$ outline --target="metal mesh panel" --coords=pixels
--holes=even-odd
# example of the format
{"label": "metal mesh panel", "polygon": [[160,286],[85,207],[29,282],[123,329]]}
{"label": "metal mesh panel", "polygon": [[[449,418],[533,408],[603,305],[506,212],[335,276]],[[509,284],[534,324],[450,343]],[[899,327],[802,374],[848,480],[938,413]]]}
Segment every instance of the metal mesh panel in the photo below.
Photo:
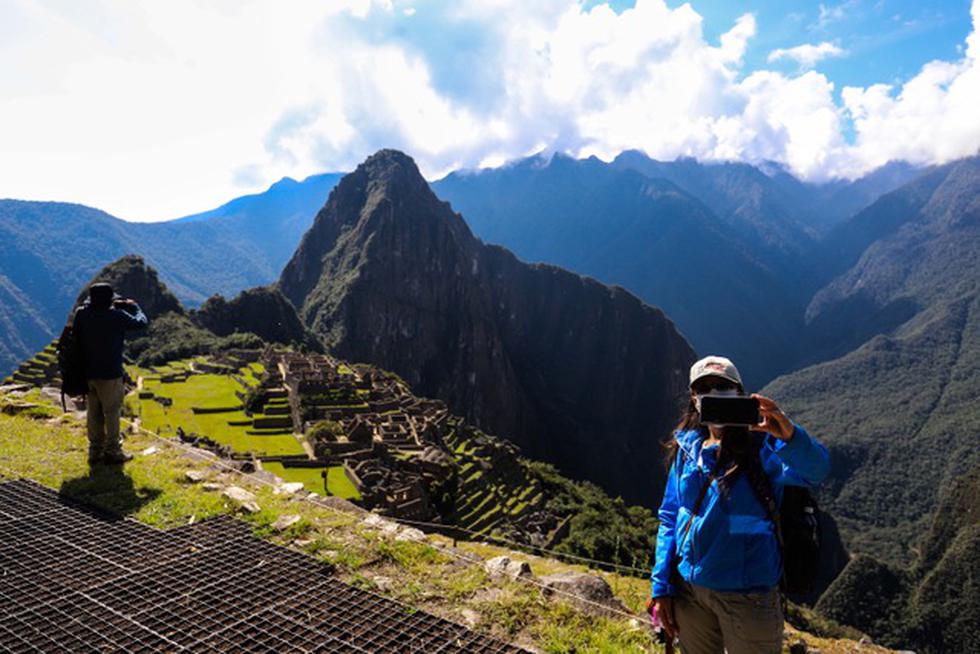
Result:
{"label": "metal mesh panel", "polygon": [[453,623],[332,579],[330,566],[302,554],[253,537],[247,524],[224,516],[164,532],[128,519],[111,518],[65,501],[54,492],[30,481],[0,481],[0,652],[219,652],[442,653],[471,652],[507,654],[523,651]]}

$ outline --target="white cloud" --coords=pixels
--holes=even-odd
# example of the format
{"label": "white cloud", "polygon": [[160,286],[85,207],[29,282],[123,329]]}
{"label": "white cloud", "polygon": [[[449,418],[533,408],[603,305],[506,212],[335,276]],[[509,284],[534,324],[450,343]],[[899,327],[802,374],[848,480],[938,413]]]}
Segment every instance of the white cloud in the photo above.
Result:
{"label": "white cloud", "polygon": [[[975,151],[980,142],[974,108],[979,105],[977,72],[979,0],[973,0],[974,28],[961,61],[931,63],[902,87],[846,88],[837,104],[833,82],[814,70],[792,74],[744,69],[743,58],[758,29],[754,15],[742,15],[717,42],[706,40],[695,2],[671,9],[661,0],[638,0],[633,8],[618,13],[602,3],[586,10],[577,0],[461,0],[451,3],[356,0],[345,2],[242,0],[234,2],[100,0],[85,4],[13,0],[0,13],[0,196],[82,201],[129,219],[167,218],[199,210],[262,187],[286,174],[298,177],[326,170],[348,170],[379,147],[399,147],[413,156],[429,177],[457,168],[498,163],[545,148],[608,158],[627,148],[639,148],[662,160],[687,155],[705,159],[774,160],[809,179],[858,174],[897,156],[928,164]],[[781,51],[807,68],[836,46],[823,43]],[[842,133],[852,118],[857,143],[847,144]],[[828,20],[845,10],[846,4],[823,9]]]}
{"label": "white cloud", "polygon": [[963,59],[954,62],[934,61],[925,65],[918,74],[897,88],[886,84],[877,84],[866,88],[846,87],[842,90],[843,107],[854,122],[856,138],[842,174],[854,175],[897,159],[923,164],[939,163],[956,158],[977,154],[980,149],[980,44],[980,0],[974,0],[971,9],[973,29],[966,39],[966,50]]}
{"label": "white cloud", "polygon": [[845,50],[830,42],[825,41],[818,44],[803,44],[790,48],[779,48],[770,52],[767,59],[771,63],[786,59],[794,60],[803,68],[808,69],[813,68],[816,63],[823,59],[833,57],[839,57],[846,54]]}
{"label": "white cloud", "polygon": [[815,27],[818,29],[823,29],[836,22],[843,20],[851,9],[857,4],[858,0],[847,0],[835,5],[826,5],[821,2],[818,6],[818,19]]}

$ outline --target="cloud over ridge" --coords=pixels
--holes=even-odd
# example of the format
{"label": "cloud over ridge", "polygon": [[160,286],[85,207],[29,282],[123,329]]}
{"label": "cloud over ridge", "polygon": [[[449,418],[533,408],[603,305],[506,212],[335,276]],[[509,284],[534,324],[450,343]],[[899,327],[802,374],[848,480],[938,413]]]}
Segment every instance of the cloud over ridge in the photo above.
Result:
{"label": "cloud over ridge", "polygon": [[[36,75],[0,70],[0,136],[9,147],[0,165],[0,195],[54,195],[44,175],[59,172],[59,192],[131,216],[167,217],[202,208],[235,192],[235,183],[257,188],[281,176],[348,169],[379,147],[398,147],[412,154],[429,177],[462,167],[494,165],[544,149],[610,158],[625,149],[640,149],[661,160],[689,156],[705,160],[775,161],[810,181],[857,176],[898,157],[923,165],[975,153],[980,145],[980,123],[973,114],[980,103],[980,0],[972,1],[972,29],[959,60],[930,62],[904,83],[840,88],[812,67],[823,58],[842,55],[848,45],[827,41],[771,51],[769,61],[794,60],[801,66],[795,73],[746,68],[745,56],[759,29],[755,15],[743,14],[717,39],[707,39],[696,2],[670,9],[663,0],[639,0],[623,11],[573,0],[460,0],[450,3],[373,0],[273,2],[250,0],[224,5],[188,0],[165,3],[106,3],[84,14],[65,5],[14,1],[10,33],[41,34],[38,38],[13,39],[0,56],[42,67]],[[131,179],[132,189],[101,183],[101,177]],[[100,154],[97,171],[88,172],[92,152]],[[821,8],[828,22],[839,8]]]}

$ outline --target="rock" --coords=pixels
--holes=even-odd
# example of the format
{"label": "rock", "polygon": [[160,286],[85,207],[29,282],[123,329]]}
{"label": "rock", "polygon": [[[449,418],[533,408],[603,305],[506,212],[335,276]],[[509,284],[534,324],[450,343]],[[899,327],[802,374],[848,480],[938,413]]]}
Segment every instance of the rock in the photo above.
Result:
{"label": "rock", "polygon": [[873,642],[870,638],[866,636],[862,636],[859,641],[858,641],[860,645],[871,645],[874,643]]}
{"label": "rock", "polygon": [[217,483],[213,482],[207,482],[202,485],[202,488],[207,491],[217,491],[221,489],[221,485]]}
{"label": "rock", "polygon": [[404,526],[398,533],[395,538],[396,541],[409,541],[418,542],[426,540],[426,536],[421,530]]}
{"label": "rock", "polygon": [[207,478],[207,474],[202,471],[198,470],[189,470],[185,472],[185,479],[190,482],[194,483],[198,483],[202,481]]}
{"label": "rock", "polygon": [[481,617],[479,613],[472,609],[464,609],[459,613],[465,625],[472,629],[477,627],[481,621]]}
{"label": "rock", "polygon": [[484,569],[491,578],[497,578],[506,577],[514,579],[522,577],[530,577],[532,573],[530,566],[526,561],[521,561],[513,560],[506,556],[499,556],[488,560],[484,564]]}
{"label": "rock", "polygon": [[41,405],[36,403],[26,402],[10,402],[0,405],[0,412],[6,415],[17,415],[24,412],[39,408]]}
{"label": "rock", "polygon": [[152,456],[160,451],[158,447],[154,446],[150,446],[142,451],[140,454],[143,456]]}
{"label": "rock", "polygon": [[278,495],[283,494],[288,495],[292,495],[304,489],[304,484],[301,482],[290,482],[281,484],[275,488],[274,493]]}
{"label": "rock", "polygon": [[[284,485],[284,480],[273,473],[263,470],[254,470],[253,466],[253,471],[243,470],[243,472],[249,472],[255,479],[277,486]],[[243,462],[247,464],[252,462]]]}
{"label": "rock", "polygon": [[394,580],[388,577],[380,575],[373,576],[373,581],[377,588],[383,592],[387,592],[391,591],[394,587]]}
{"label": "rock", "polygon": [[565,601],[569,601],[578,606],[584,611],[596,615],[609,615],[619,612],[629,612],[620,600],[615,597],[609,585],[604,578],[595,575],[573,572],[566,572],[546,576],[540,578],[545,596],[556,596]]}
{"label": "rock", "polygon": [[242,488],[235,486],[229,486],[223,491],[222,495],[238,504],[240,508],[250,513],[256,513],[261,510],[258,504],[255,502],[256,496],[252,493]]}
{"label": "rock", "polygon": [[284,531],[301,520],[299,515],[292,514],[290,515],[284,515],[279,517],[272,525],[272,527],[275,531],[280,532]]}
{"label": "rock", "polygon": [[395,534],[400,530],[399,525],[376,514],[371,513],[364,519],[363,523],[367,526],[381,531],[386,534]]}

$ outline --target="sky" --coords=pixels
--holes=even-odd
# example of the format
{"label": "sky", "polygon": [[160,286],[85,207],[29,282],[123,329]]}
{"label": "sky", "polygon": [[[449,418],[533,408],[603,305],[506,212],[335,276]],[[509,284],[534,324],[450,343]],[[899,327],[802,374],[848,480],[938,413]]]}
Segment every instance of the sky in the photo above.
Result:
{"label": "sky", "polygon": [[706,161],[778,162],[800,178],[816,182],[857,177],[893,159],[931,165],[978,153],[980,143],[980,0],[929,2],[906,0],[692,0],[688,3],[653,0],[329,0],[166,0],[0,0],[0,197],[79,202],[135,222],[170,219],[215,207],[237,196],[261,191],[280,178],[349,170],[382,146],[399,148],[413,156],[429,180],[455,169],[494,166],[544,150],[610,159],[624,149],[639,149],[660,160],[691,156]]}

